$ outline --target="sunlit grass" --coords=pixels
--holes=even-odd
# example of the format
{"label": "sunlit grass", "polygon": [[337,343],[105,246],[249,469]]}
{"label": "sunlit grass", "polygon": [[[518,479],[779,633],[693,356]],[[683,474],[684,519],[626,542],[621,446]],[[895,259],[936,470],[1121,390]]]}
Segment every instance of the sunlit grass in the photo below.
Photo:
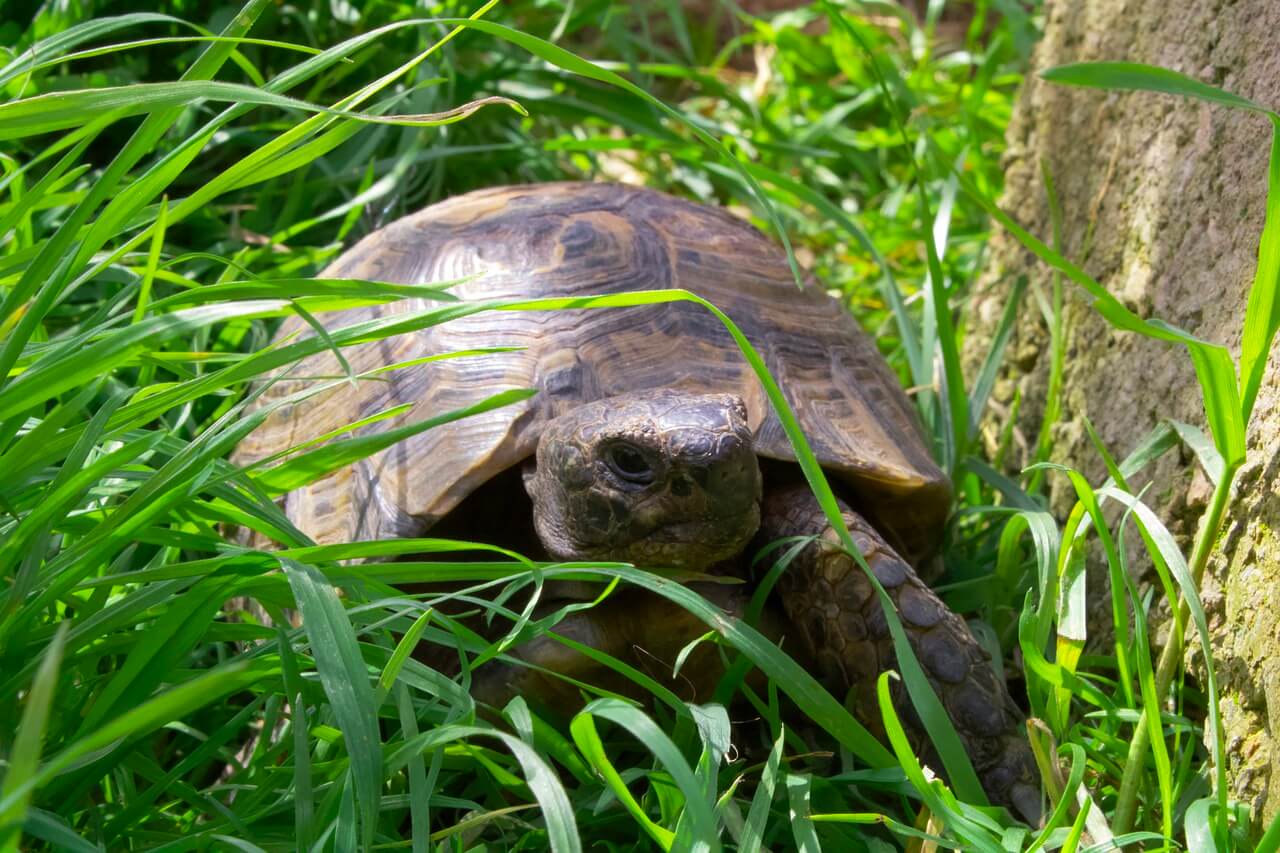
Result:
{"label": "sunlit grass", "polygon": [[[0,67],[0,669],[0,849],[120,849],[745,849],[1106,849],[1117,844],[1242,850],[1262,831],[1224,796],[1211,659],[1196,591],[1245,452],[1243,437],[1280,314],[1280,157],[1273,157],[1267,224],[1238,367],[1222,346],[1134,316],[1080,269],[998,211],[999,153],[1033,18],[999,18],[981,2],[961,46],[933,42],[934,23],[877,3],[874,17],[844,4],[819,3],[770,19],[740,18],[731,42],[673,4],[442,3],[427,20],[412,4],[283,6],[251,0],[242,9],[183,2],[169,16],[47,6],[34,21],[0,22],[21,36]],[[476,563],[474,546],[433,539],[314,547],[270,499],[406,434],[367,432],[242,471],[225,460],[266,413],[244,414],[259,381],[314,353],[496,307],[449,304],[267,348],[277,319],[448,290],[310,278],[358,236],[441,197],[493,184],[620,175],[749,215],[848,301],[913,394],[939,460],[953,473],[959,497],[941,587],[1007,669],[1031,712],[1049,800],[1043,828],[965,802],[918,763],[889,712],[889,744],[877,744],[845,708],[749,623],[724,621],[710,604],[679,583],[622,565],[536,568],[503,552]],[[1099,448],[1111,477],[1102,484],[1049,464],[1013,476],[981,458],[977,432],[1016,311],[1041,310],[1061,343],[1061,288],[1079,285],[1113,325],[1185,346],[1202,381],[1208,430],[1164,426],[1133,448]],[[653,588],[719,629],[716,643],[767,675],[763,694],[730,680],[737,705],[693,707],[651,681],[649,709],[602,696],[569,722],[541,719],[519,700],[497,716],[479,714],[466,689],[471,668],[559,621],[489,603],[495,593],[557,575]],[[990,216],[1046,262],[1044,279],[1019,285],[978,376],[961,376],[958,313],[981,263]],[[1183,441],[1215,482],[1214,500],[1190,555],[1128,488],[1127,479]],[[1112,65],[1057,69],[1061,83],[1154,90],[1267,112],[1239,98],[1152,68]],[[1085,654],[1084,562],[1096,542],[1112,586],[1112,654]],[[506,636],[485,640],[445,614],[443,594],[405,595],[397,586],[427,577],[454,582],[451,597],[494,610]],[[1153,650],[1148,617],[1158,600],[1168,601],[1209,665],[1203,685],[1182,675],[1181,639]],[[1122,529],[1136,525],[1161,585],[1135,589]],[[1080,502],[1068,519],[1053,519],[1037,495],[1048,477],[1069,477]],[[457,678],[431,668],[411,652],[433,646],[464,658]],[[280,549],[249,551],[228,535],[254,529]],[[321,377],[304,394],[375,376]],[[251,598],[273,624],[232,610]],[[826,499],[821,472],[808,465],[811,484]],[[1035,458],[1053,458],[1046,429]]]}

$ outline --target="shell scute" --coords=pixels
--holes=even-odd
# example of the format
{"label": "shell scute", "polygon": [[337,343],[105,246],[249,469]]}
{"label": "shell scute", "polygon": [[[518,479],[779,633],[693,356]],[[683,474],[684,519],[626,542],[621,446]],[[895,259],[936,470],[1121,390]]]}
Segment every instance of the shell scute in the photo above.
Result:
{"label": "shell scute", "polygon": [[[878,524],[904,541],[933,543],[949,506],[949,486],[927,451],[910,404],[873,343],[840,305],[813,282],[797,288],[783,252],[755,229],[725,212],[640,188],[607,184],[548,184],[487,190],[453,198],[393,223],[352,247],[321,275],[415,284],[455,281],[448,292],[462,300],[569,297],[678,287],[698,293],[729,315],[760,352],[788,398],[820,463],[871,499]],[[628,308],[480,312],[399,336],[352,346],[343,352],[355,373],[432,355],[508,346],[516,351],[444,359],[384,373],[279,410],[236,451],[240,462],[251,462],[400,404],[413,404],[408,413],[363,429],[379,430],[444,414],[508,389],[538,388],[534,398],[430,429],[288,496],[285,508],[294,524],[320,543],[420,534],[487,479],[532,455],[542,423],[573,406],[621,393],[663,387],[735,393],[744,398],[760,455],[787,460],[795,457],[762,389],[727,331],[711,313],[690,302]],[[330,328],[444,305],[417,298],[329,314],[323,320]],[[330,352],[306,359],[293,373],[299,377],[341,375],[341,367]],[[278,381],[258,402],[260,406],[301,389],[308,378]],[[286,320],[277,337],[310,333],[300,320]]]}

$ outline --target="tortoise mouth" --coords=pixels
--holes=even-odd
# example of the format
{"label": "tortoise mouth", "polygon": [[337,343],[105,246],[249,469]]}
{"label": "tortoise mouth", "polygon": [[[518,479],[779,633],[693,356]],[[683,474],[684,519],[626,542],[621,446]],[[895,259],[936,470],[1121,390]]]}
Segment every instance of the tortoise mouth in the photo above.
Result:
{"label": "tortoise mouth", "polygon": [[681,520],[664,523],[657,526],[645,536],[638,538],[637,543],[647,541],[665,544],[673,544],[714,546],[719,542],[724,542],[726,547],[742,538],[741,532],[744,526],[755,520],[748,538],[753,535],[758,524],[759,505],[757,503],[751,510],[733,515],[699,520]]}
{"label": "tortoise mouth", "polygon": [[706,522],[679,521],[659,525],[645,539],[661,542],[685,542],[696,541],[705,528],[709,526]]}
{"label": "tortoise mouth", "polygon": [[556,559],[568,561],[628,562],[641,567],[699,571],[735,556],[743,551],[759,527],[760,505],[756,502],[743,511],[730,516],[719,516],[703,519],[680,519],[659,523],[625,537],[614,536],[612,541],[579,541],[551,536],[543,543]]}

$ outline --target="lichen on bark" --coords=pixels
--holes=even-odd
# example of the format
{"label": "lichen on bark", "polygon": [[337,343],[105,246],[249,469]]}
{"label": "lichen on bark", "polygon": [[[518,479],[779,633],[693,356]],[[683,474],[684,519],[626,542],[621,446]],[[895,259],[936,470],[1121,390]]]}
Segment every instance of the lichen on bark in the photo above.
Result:
{"label": "lichen on bark", "polygon": [[[1069,89],[1029,76],[1009,128],[1004,208],[1032,232],[1048,240],[1052,227],[1041,174],[1042,164],[1054,178],[1064,216],[1063,251],[1142,317],[1156,316],[1239,353],[1240,333],[1264,215],[1269,126],[1262,117],[1164,96]],[[1280,810],[1280,545],[1280,495],[1275,484],[1280,457],[1280,370],[1272,368],[1264,381],[1249,431],[1249,457],[1202,591],[1210,619],[1221,690],[1232,793],[1265,819]],[[1045,36],[1033,56],[1033,69],[1087,60],[1128,60],[1166,66],[1272,107],[1280,107],[1280,56],[1273,37],[1280,29],[1280,3],[1265,0],[1046,0]],[[1113,329],[1076,293],[1069,300],[1061,421],[1052,430],[1052,459],[1083,470],[1095,483],[1106,474],[1083,425],[1088,418],[1113,454],[1125,455],[1164,418],[1204,425],[1201,399],[1190,361],[1182,349]],[[1039,428],[1048,377],[1048,330],[1029,301],[1019,320],[994,402],[998,407],[1020,394],[1018,430],[1029,439],[1011,464],[1023,462]],[[988,270],[967,309],[966,359],[972,369],[985,353],[1013,281],[1023,273],[1047,285],[1049,273],[1007,236],[994,238]],[[1167,455],[1148,471],[1146,498],[1187,543],[1209,492],[1189,452]],[[1075,498],[1067,481],[1050,479],[1052,506],[1062,512]]]}

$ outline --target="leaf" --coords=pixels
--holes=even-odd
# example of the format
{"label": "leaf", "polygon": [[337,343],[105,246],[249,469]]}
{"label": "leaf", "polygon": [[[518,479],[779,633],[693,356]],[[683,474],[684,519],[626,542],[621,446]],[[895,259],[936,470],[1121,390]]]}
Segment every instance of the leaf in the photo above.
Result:
{"label": "leaf", "polygon": [[1260,839],[1258,845],[1255,850],[1255,853],[1276,853],[1280,848],[1280,813],[1277,813],[1272,819],[1268,827],[1263,835]]}
{"label": "leaf", "polygon": [[293,738],[293,760],[294,816],[295,837],[301,849],[309,849],[316,835],[314,794],[309,737],[308,713],[298,663],[287,633],[282,625],[276,625],[276,639],[280,655],[283,687],[291,707],[291,726]]}
{"label": "leaf", "polygon": [[25,823],[22,828],[27,834],[48,842],[52,845],[51,849],[73,853],[101,853],[102,847],[90,843],[75,833],[59,816],[44,810],[32,808],[28,810]]}
{"label": "leaf", "polygon": [[1168,418],[1167,423],[1181,440],[1193,451],[1214,488],[1221,482],[1225,472],[1225,463],[1210,439],[1208,439],[1198,427]]}
{"label": "leaf", "polygon": [[1258,262],[1247,305],[1241,347],[1242,417],[1246,423],[1250,420],[1256,399],[1268,362],[1273,342],[1280,327],[1280,114],[1268,113],[1272,128],[1272,143],[1268,172],[1268,185],[1265,220],[1258,252]]}
{"label": "leaf", "polygon": [[[1140,688],[1142,712],[1138,715],[1147,724],[1152,755],[1156,767],[1161,809],[1161,829],[1166,837],[1173,837],[1173,812],[1178,807],[1173,792],[1171,764],[1164,736],[1161,714],[1162,706],[1156,685],[1147,630],[1147,606],[1150,602],[1150,594],[1144,602],[1131,577],[1126,573],[1123,578],[1134,614],[1134,652],[1137,662],[1137,671]],[[1123,531],[1131,511],[1126,509],[1125,518],[1118,529]],[[1122,538],[1120,542],[1122,550],[1124,543]]]}
{"label": "leaf", "polygon": [[433,612],[429,607],[421,613],[397,644],[379,679],[378,686],[379,692],[385,695],[392,689],[405,662],[414,650],[423,632],[430,623]]}
{"label": "leaf", "polygon": [[1132,312],[1087,273],[1022,228],[969,180],[961,175],[960,186],[1013,236],[1035,255],[1082,287],[1093,299],[1092,307],[1117,329],[1139,333],[1149,338],[1183,344],[1191,355],[1201,387],[1205,411],[1216,446],[1228,464],[1243,459],[1245,450],[1244,422],[1242,418],[1235,366],[1228,351],[1220,345],[1208,342],[1159,320],[1145,320]]}
{"label": "leaf", "polygon": [[164,724],[181,718],[221,696],[246,687],[273,674],[269,669],[251,667],[245,663],[233,663],[211,670],[150,699],[69,745],[52,757],[34,775],[11,792],[0,796],[0,813],[5,813],[24,797],[81,759],[114,745],[123,739],[147,733]]}
{"label": "leaf", "polygon": [[760,853],[767,820],[771,807],[780,767],[785,733],[780,732],[773,745],[760,776],[743,829],[738,850],[742,853]]}
{"label": "leaf", "polygon": [[[410,757],[407,768],[409,783],[410,815],[410,834],[414,853],[429,853],[431,789],[423,756],[419,754]],[[402,683],[393,686],[404,739],[409,740],[419,735],[415,706],[409,688]]]}
{"label": "leaf", "polygon": [[1006,298],[1005,308],[998,324],[990,338],[991,342],[970,394],[968,436],[970,442],[977,440],[979,425],[1000,369],[1005,363],[1004,356],[1008,345],[1027,284],[1026,276],[1019,276]]}
{"label": "leaf", "polygon": [[803,853],[821,853],[821,846],[811,819],[810,804],[810,795],[811,777],[807,774],[796,774],[788,773],[785,780],[789,805],[788,816],[797,850]]}
{"label": "leaf", "polygon": [[78,387],[136,356],[157,346],[159,342],[220,322],[267,316],[286,309],[287,303],[280,301],[257,301],[191,308],[152,318],[103,335],[95,342],[71,348],[61,358],[44,358],[0,390],[0,419],[31,408],[64,392]]}
{"label": "leaf", "polygon": [[1216,803],[1212,796],[1196,800],[1186,810],[1184,821],[1188,853],[1217,853],[1221,849],[1215,840],[1211,815]]}
{"label": "leaf", "polygon": [[1220,816],[1226,812],[1228,791],[1219,695],[1212,643],[1206,617],[1196,584],[1176,542],[1166,527],[1149,507],[1129,493],[1114,487],[1109,487],[1098,491],[1099,496],[1114,499],[1133,511],[1139,519],[1146,540],[1154,547],[1176,581],[1193,620],[1204,661],[1210,746]]}
{"label": "leaf", "polygon": [[45,651],[31,688],[26,697],[21,720],[16,731],[0,791],[0,803],[10,803],[0,806],[0,846],[9,849],[17,828],[26,818],[33,791],[25,784],[35,775],[48,723],[53,696],[56,688],[67,636],[71,625],[70,621],[62,621]]}
{"label": "leaf", "polygon": [[148,23],[164,23],[195,28],[192,24],[172,16],[155,13],[133,13],[121,15],[100,17],[77,23],[46,38],[37,41],[17,55],[0,70],[0,87],[4,85],[17,76],[27,72],[34,61],[43,61],[60,57],[79,44],[98,39],[118,30]]}
{"label": "leaf", "polygon": [[83,125],[101,115],[115,119],[207,101],[218,101],[293,109],[332,116],[358,122],[413,127],[433,127],[456,122],[466,118],[485,106],[503,104],[523,114],[523,108],[513,100],[499,96],[488,96],[442,112],[425,114],[380,115],[320,106],[262,89],[241,84],[205,80],[188,82],[140,83],[123,86],[49,93],[0,105],[0,140],[20,138]]}
{"label": "leaf", "polygon": [[[1133,706],[1132,679],[1129,664],[1129,620],[1125,602],[1125,586],[1129,568],[1123,563],[1114,537],[1103,514],[1095,491],[1084,476],[1074,469],[1043,462],[1043,466],[1063,471],[1069,478],[1077,495],[1080,506],[1087,512],[1105,554],[1110,580],[1109,586],[1112,604],[1111,623],[1114,631],[1113,644],[1120,685],[1127,705]],[[1073,621],[1084,629],[1068,636],[1073,640],[1087,642],[1088,602],[1083,598],[1085,538],[1088,526],[1081,522],[1068,542],[1069,548],[1064,554],[1063,566],[1069,562],[1073,572],[1079,569],[1080,598],[1071,603],[1072,613],[1061,616],[1060,621],[1064,626]],[[1119,475],[1119,470],[1097,438],[1090,424],[1086,423],[1086,428],[1110,470]],[[1077,512],[1073,512],[1073,518],[1080,517]],[[1064,606],[1068,599],[1064,595]]]}
{"label": "leaf", "polygon": [[726,708],[719,704],[698,705],[689,703],[686,707],[693,719],[703,745],[703,749],[696,767],[696,776],[702,784],[708,804],[714,806],[718,785],[718,774],[722,763],[732,747],[731,742],[732,734],[730,722]]}
{"label": "leaf", "polygon": [[[675,745],[648,716],[628,703],[615,699],[598,699],[588,704],[572,719],[570,729],[575,742],[591,764],[604,775],[614,793],[646,830],[666,849],[705,851],[720,851],[714,813],[693,772]],[[651,751],[678,786],[684,797],[684,818],[688,818],[688,829],[693,837],[677,844],[682,835],[669,832],[653,823],[634,800],[627,804],[630,795],[604,751],[595,730],[594,720],[597,716],[622,726]]]}
{"label": "leaf", "polygon": [[1230,107],[1265,113],[1269,111],[1248,99],[1209,85],[1183,74],[1164,68],[1132,62],[1084,62],[1057,66],[1040,72],[1040,76],[1047,81],[1074,86],[1114,90],[1147,91],[1189,97]]}
{"label": "leaf", "polygon": [[[23,58],[30,61],[19,72],[32,72],[57,66],[61,64],[159,45],[184,45],[215,42],[229,42],[238,46],[245,45],[269,47],[314,55],[322,53],[319,49],[283,41],[242,37],[230,37],[206,35],[147,38],[112,44],[68,53],[55,59],[35,57],[24,51]],[[251,77],[256,85],[262,85],[263,81],[256,68],[241,57],[233,54],[230,59],[240,65]],[[177,21],[200,32],[208,32],[185,21]]]}
{"label": "leaf", "polygon": [[292,491],[408,438],[440,425],[529,399],[537,393],[537,389],[515,389],[496,393],[471,406],[455,410],[400,427],[362,436],[335,441],[294,457],[273,468],[255,474],[254,478],[262,487],[277,494]]}
{"label": "leaf", "polygon": [[1045,847],[1052,833],[1060,827],[1064,826],[1072,809],[1076,804],[1077,792],[1082,784],[1087,764],[1084,750],[1080,745],[1072,743],[1065,746],[1071,754],[1071,763],[1068,779],[1060,797],[1033,843],[1026,849],[1026,853],[1035,853]]}
{"label": "leaf", "polygon": [[361,814],[362,843],[365,849],[371,846],[379,808],[383,768],[377,706],[368,668],[362,658],[352,626],[332,585],[314,568],[287,557],[281,561],[298,604],[321,682],[335,718],[342,731],[351,765],[351,778]]}
{"label": "leaf", "polygon": [[985,851],[1000,850],[998,846],[988,833],[959,813],[955,799],[940,780],[928,781],[918,758],[908,739],[894,708],[890,691],[889,680],[897,677],[896,673],[885,671],[877,678],[877,697],[886,734],[893,748],[899,763],[911,784],[919,794],[930,811],[952,830],[966,839],[973,848]]}
{"label": "leaf", "polygon": [[1188,346],[1204,398],[1204,408],[1214,442],[1226,465],[1235,468],[1246,458],[1245,434],[1245,421],[1241,410],[1235,365],[1229,354],[1223,347]]}
{"label": "leaf", "polygon": [[[248,280],[221,282],[184,291],[154,302],[153,311],[169,310],[175,307],[229,300],[286,299],[302,302],[312,311],[328,310],[324,305],[332,305],[333,310],[380,302],[414,297],[433,301],[457,301],[446,290],[458,281],[424,285],[411,285],[361,279],[331,278],[273,278],[269,280]],[[315,297],[327,300],[317,305]]]}

